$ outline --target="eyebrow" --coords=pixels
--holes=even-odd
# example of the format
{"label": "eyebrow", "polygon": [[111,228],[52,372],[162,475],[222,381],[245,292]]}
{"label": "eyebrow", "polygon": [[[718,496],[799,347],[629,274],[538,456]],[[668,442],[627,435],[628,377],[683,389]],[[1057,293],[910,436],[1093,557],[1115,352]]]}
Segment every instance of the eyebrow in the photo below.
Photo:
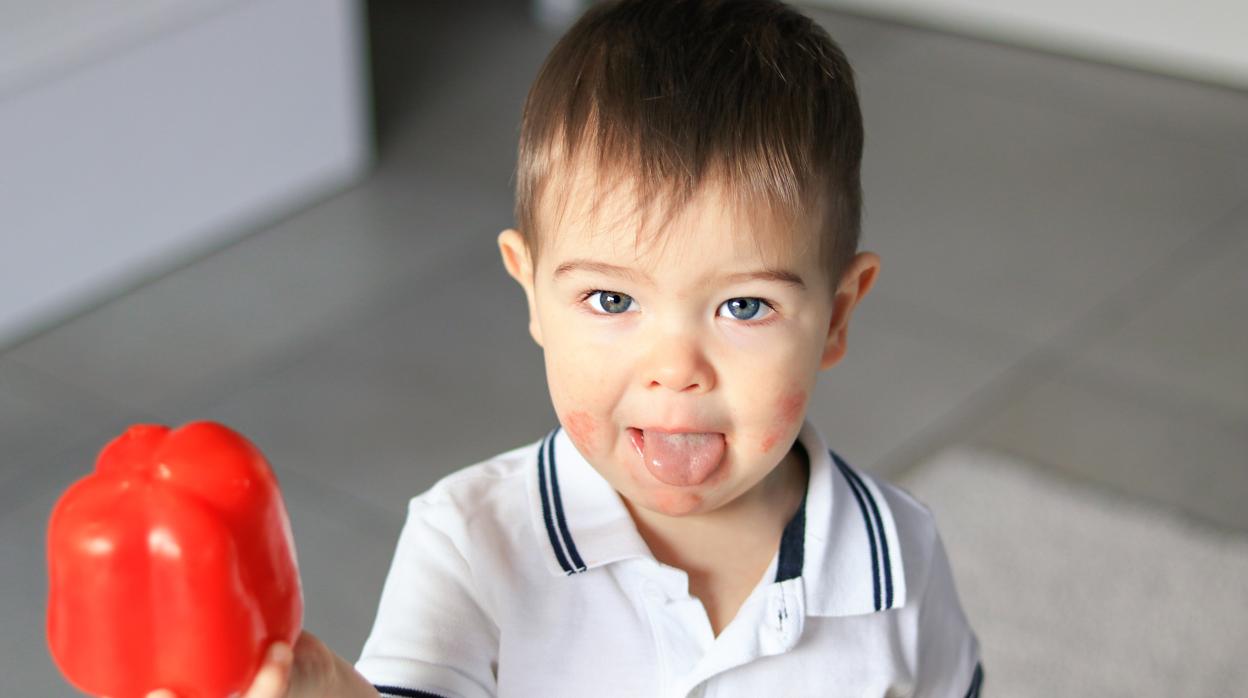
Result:
{"label": "eyebrow", "polygon": [[[568,261],[558,265],[554,272],[555,279],[577,271],[611,275],[649,284],[653,283],[650,277],[643,272],[629,268],[592,260],[577,259]],[[721,277],[725,282],[736,283],[753,280],[770,281],[792,286],[802,290],[806,290],[806,285],[800,276],[792,271],[781,269],[767,269],[756,271],[735,273]]]}
{"label": "eyebrow", "polygon": [[779,269],[764,270],[727,275],[724,279],[732,283],[737,283],[752,280],[770,281],[792,286],[799,289],[804,290],[806,285],[799,275],[791,271]]}
{"label": "eyebrow", "polygon": [[653,283],[646,273],[629,268],[591,260],[575,259],[560,264],[555,270],[553,276],[557,278],[576,272],[588,272],[621,277],[640,282]]}

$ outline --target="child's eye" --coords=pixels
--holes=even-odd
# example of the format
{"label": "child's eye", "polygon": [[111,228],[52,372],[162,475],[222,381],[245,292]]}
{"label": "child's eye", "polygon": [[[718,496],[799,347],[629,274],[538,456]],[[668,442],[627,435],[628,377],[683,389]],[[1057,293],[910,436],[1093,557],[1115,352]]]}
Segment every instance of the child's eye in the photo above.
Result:
{"label": "child's eye", "polygon": [[633,304],[632,297],[618,292],[610,291],[593,291],[586,296],[586,300],[590,301],[591,306],[602,313],[611,314],[620,314],[628,311]]}
{"label": "child's eye", "polygon": [[758,298],[733,298],[720,305],[719,316],[742,320],[754,320],[766,317],[774,311],[766,302]]}

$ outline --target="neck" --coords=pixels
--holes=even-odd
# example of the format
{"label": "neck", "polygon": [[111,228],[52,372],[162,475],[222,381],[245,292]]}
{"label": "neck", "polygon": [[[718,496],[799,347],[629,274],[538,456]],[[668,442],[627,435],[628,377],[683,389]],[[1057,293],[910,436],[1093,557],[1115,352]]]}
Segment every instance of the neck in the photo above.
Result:
{"label": "neck", "polygon": [[625,503],[641,535],[659,561],[691,572],[720,567],[725,557],[738,556],[741,550],[766,551],[768,562],[778,546],[784,528],[796,512],[806,491],[809,467],[805,450],[796,442],[783,459],[763,480],[728,504],[707,513],[676,517],[668,516]]}

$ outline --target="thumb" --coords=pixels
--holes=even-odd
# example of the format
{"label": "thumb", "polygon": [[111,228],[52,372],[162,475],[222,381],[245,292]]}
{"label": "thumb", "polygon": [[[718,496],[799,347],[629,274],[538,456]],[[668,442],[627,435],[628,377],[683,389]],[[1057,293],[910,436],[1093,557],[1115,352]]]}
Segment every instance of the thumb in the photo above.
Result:
{"label": "thumb", "polygon": [[[264,661],[243,698],[280,698],[287,694],[291,666],[293,658],[290,646],[281,642],[277,642],[270,646]],[[168,689],[158,689],[148,693],[144,698],[179,698],[174,692]]]}
{"label": "thumb", "polygon": [[277,642],[271,645],[265,659],[264,663],[243,698],[280,698],[286,695],[288,690],[293,656],[292,650],[288,644],[281,642]]}

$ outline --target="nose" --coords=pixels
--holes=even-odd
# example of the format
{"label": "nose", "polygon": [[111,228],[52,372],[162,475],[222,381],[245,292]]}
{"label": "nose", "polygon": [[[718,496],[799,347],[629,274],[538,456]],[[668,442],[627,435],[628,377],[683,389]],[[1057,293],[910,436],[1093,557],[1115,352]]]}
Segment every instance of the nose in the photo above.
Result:
{"label": "nose", "polygon": [[706,355],[694,338],[684,335],[671,335],[656,341],[646,356],[642,376],[648,388],[664,388],[677,392],[706,392],[714,387],[715,373]]}

